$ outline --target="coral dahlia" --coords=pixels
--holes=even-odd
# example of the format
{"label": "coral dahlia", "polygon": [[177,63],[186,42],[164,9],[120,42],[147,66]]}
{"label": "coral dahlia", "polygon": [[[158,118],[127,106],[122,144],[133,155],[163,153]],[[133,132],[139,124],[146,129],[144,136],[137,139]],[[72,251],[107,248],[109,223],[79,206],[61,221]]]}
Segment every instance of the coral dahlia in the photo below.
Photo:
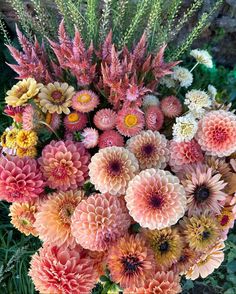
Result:
{"label": "coral dahlia", "polygon": [[120,135],[117,131],[113,130],[106,130],[108,131],[104,131],[99,137],[99,140],[98,145],[101,150],[103,148],[115,146],[122,147],[124,146],[124,140],[123,136]]}
{"label": "coral dahlia", "polygon": [[93,121],[96,127],[101,130],[110,130],[114,128],[116,124],[116,121],[117,113],[110,109],[102,109],[98,111],[97,111],[93,119]]}
{"label": "coral dahlia", "polygon": [[94,110],[98,105],[99,103],[99,99],[97,95],[93,92],[89,90],[83,90],[76,93],[75,94],[72,99],[72,108],[76,110],[83,113],[87,113]]}

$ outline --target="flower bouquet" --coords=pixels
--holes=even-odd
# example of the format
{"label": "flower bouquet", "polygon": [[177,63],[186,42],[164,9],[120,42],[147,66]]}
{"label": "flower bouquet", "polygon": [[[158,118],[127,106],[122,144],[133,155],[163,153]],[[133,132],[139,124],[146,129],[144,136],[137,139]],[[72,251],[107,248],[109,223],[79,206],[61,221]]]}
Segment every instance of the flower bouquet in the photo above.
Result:
{"label": "flower bouquet", "polygon": [[[42,242],[42,247],[32,256],[29,272],[36,289],[42,294],[59,293],[91,293],[96,286],[111,293],[159,293],[168,294],[181,292],[180,277],[190,279],[205,278],[220,266],[224,258],[224,243],[236,217],[235,199],[236,185],[236,117],[229,105],[219,104],[216,89],[210,85],[207,90],[189,89],[193,81],[193,72],[199,63],[212,68],[212,58],[205,50],[191,50],[191,57],[197,61],[191,70],[181,66],[179,61],[166,62],[164,58],[165,45],[156,53],[147,53],[147,41],[145,33],[131,51],[125,46],[119,51],[113,42],[111,31],[98,50],[85,45],[77,29],[73,38],[68,35],[62,21],[59,28],[59,43],[49,40],[51,52],[57,57],[52,60],[46,49],[36,40],[33,45],[17,28],[18,38],[23,50],[19,51],[12,46],[7,46],[17,63],[8,65],[17,72],[19,81],[6,94],[5,114],[12,118],[12,123],[1,136],[0,179],[0,199],[11,203],[10,210],[11,223],[23,234],[38,237]],[[178,98],[180,90],[186,93],[182,100]]]}

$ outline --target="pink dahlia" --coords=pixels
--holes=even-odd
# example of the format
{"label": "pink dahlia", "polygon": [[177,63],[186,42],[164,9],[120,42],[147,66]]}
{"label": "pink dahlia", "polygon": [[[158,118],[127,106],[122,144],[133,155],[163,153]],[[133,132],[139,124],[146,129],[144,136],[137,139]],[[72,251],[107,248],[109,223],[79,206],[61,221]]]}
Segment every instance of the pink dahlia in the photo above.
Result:
{"label": "pink dahlia", "polygon": [[26,202],[34,199],[38,197],[43,191],[45,186],[43,180],[42,174],[39,169],[36,160],[29,158],[25,157],[20,159],[17,157],[3,157],[3,155],[0,159],[0,198],[9,202]]}
{"label": "pink dahlia", "polygon": [[86,114],[80,112],[74,111],[67,115],[64,119],[64,125],[67,131],[72,132],[79,131],[83,129],[86,125],[88,121]]}
{"label": "pink dahlia", "polygon": [[44,245],[38,252],[34,254],[30,263],[30,268],[29,275],[32,279],[36,289],[41,293],[66,294],[78,294],[80,293],[87,294],[91,293],[92,288],[95,286],[97,274],[93,262],[89,256],[84,254],[79,247],[72,249],[68,247],[59,247],[51,245]]}
{"label": "pink dahlia", "polygon": [[93,92],[89,90],[83,90],[78,92],[73,96],[72,101],[72,108],[78,111],[83,113],[87,113],[94,110],[98,105],[99,103],[99,99],[97,95]]}
{"label": "pink dahlia", "polygon": [[180,169],[183,165],[187,164],[198,163],[196,162],[201,162],[205,159],[204,158],[200,145],[193,139],[191,141],[183,142],[181,142],[171,141],[169,145],[170,154],[170,158],[169,162],[170,166],[174,168],[174,170],[176,170]]}
{"label": "pink dahlia", "polygon": [[117,131],[113,130],[106,130],[108,131],[104,131],[99,137],[99,140],[98,145],[101,150],[103,148],[115,146],[122,147],[124,146],[124,140],[123,136],[120,135]]}
{"label": "pink dahlia", "polygon": [[164,135],[161,135],[158,131],[154,132],[150,130],[146,131],[143,131],[139,134],[131,138],[127,142],[127,149],[133,153],[138,160],[141,169],[154,168],[165,168],[166,164],[168,161],[169,157],[168,142]]}
{"label": "pink dahlia", "polygon": [[75,210],[75,211],[72,217],[72,222],[71,229],[77,243],[81,245],[83,248],[88,249],[94,251],[105,251],[115,242],[122,236],[126,233],[131,223],[131,219],[129,215],[127,210],[118,198],[109,194],[96,194],[89,197],[85,200],[82,200]]}
{"label": "pink dahlia", "polygon": [[88,149],[93,148],[96,146],[97,146],[98,142],[99,134],[97,130],[93,128],[85,128],[81,134],[83,138],[82,141],[83,145]]}
{"label": "pink dahlia", "polygon": [[222,110],[212,111],[207,113],[200,121],[198,130],[196,138],[201,147],[207,154],[211,155],[215,155],[221,157],[228,156],[236,151],[236,115],[230,112]]}
{"label": "pink dahlia", "polygon": [[162,170],[156,170],[152,168],[142,171],[130,181],[126,193],[125,198],[130,215],[142,226],[152,230],[165,228],[175,224],[184,214],[186,210],[186,195],[183,186],[179,183],[179,179],[171,174],[170,172]]}
{"label": "pink dahlia", "polygon": [[123,108],[123,109],[119,111],[117,115],[116,126],[117,129],[122,135],[130,137],[136,135],[143,129],[144,125],[144,116],[141,110],[137,108]]}
{"label": "pink dahlia", "polygon": [[89,165],[89,174],[91,183],[94,184],[96,189],[103,193],[107,192],[113,195],[121,195],[125,193],[128,183],[139,171],[139,167],[138,162],[134,155],[129,151],[122,147],[118,147],[114,146],[101,149],[91,158],[91,162]]}
{"label": "pink dahlia", "polygon": [[59,189],[63,191],[70,189],[76,189],[84,183],[88,175],[88,164],[90,159],[90,155],[86,150],[82,143],[77,143],[70,141],[51,141],[51,143],[45,147],[42,152],[42,156],[38,159],[41,167],[42,172],[48,186],[53,189]]}
{"label": "pink dahlia", "polygon": [[158,131],[162,128],[164,121],[164,116],[161,110],[158,106],[152,106],[148,107],[145,113],[145,117],[146,125],[147,129],[149,129],[153,131]]}
{"label": "pink dahlia", "polygon": [[110,109],[101,109],[103,110],[99,110],[95,115],[93,119],[95,125],[98,129],[103,130],[110,130],[114,128],[116,124],[116,121],[117,113]]}
{"label": "pink dahlia", "polygon": [[168,96],[161,100],[160,105],[162,111],[164,115],[165,116],[169,118],[174,118],[181,115],[182,111],[182,105],[180,101],[177,97],[173,96]]}

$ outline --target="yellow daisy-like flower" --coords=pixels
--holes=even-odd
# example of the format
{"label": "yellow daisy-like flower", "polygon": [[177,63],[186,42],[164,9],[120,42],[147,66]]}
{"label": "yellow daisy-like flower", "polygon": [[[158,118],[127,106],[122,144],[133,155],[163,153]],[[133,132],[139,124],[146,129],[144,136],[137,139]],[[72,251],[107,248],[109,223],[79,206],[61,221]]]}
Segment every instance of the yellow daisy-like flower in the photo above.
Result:
{"label": "yellow daisy-like flower", "polygon": [[6,93],[7,95],[5,99],[7,104],[13,106],[13,107],[20,106],[26,104],[27,101],[32,98],[38,94],[39,90],[42,85],[37,83],[33,78],[28,78],[21,81],[20,81],[15,85]]}
{"label": "yellow daisy-like flower", "polygon": [[143,233],[151,247],[153,251],[158,265],[168,268],[169,267],[180,258],[182,251],[183,247],[183,243],[182,238],[179,233],[177,228],[173,228],[170,227],[159,230],[149,230],[147,229],[143,230]]}
{"label": "yellow daisy-like flower", "polygon": [[6,137],[8,132],[6,131],[5,130],[1,136],[0,140],[1,144],[2,147],[6,147]]}
{"label": "yellow daisy-like flower", "polygon": [[12,129],[11,130],[7,132],[6,137],[6,147],[13,149],[17,147],[16,138],[18,134],[19,130],[14,128]]}
{"label": "yellow daisy-like flower", "polygon": [[17,153],[17,156],[21,158],[26,157],[35,158],[37,155],[37,149],[33,146],[34,147],[24,148],[18,147],[17,150],[16,155]]}
{"label": "yellow daisy-like flower", "polygon": [[39,102],[43,112],[55,113],[55,112],[59,114],[63,113],[68,114],[70,113],[69,107],[72,105],[72,98],[74,94],[74,88],[66,83],[65,83],[53,82],[55,83],[50,83],[46,86],[40,89],[39,98]]}
{"label": "yellow daisy-like flower", "polygon": [[38,138],[36,132],[32,131],[24,130],[20,130],[17,135],[16,138],[16,142],[19,147],[22,148],[26,149],[32,147],[36,145],[37,143]]}

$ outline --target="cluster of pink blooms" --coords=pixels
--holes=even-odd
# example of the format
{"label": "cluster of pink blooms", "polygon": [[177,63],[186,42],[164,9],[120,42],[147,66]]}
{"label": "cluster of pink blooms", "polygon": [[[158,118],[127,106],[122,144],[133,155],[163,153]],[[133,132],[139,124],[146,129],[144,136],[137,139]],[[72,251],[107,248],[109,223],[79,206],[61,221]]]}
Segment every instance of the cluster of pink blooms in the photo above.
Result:
{"label": "cluster of pink blooms", "polygon": [[[37,83],[37,92],[32,90],[32,84],[19,85],[19,89],[8,94],[5,113],[13,118],[13,124],[1,139],[3,148],[0,160],[0,199],[11,202],[10,213],[12,224],[24,234],[37,236],[44,244],[32,257],[29,273],[39,293],[62,293],[69,294],[90,293],[102,275],[106,275],[125,293],[153,293],[172,294],[181,292],[180,277],[184,276],[189,279],[204,278],[220,266],[224,258],[223,248],[228,233],[236,218],[236,139],[236,116],[228,110],[219,110],[219,105],[213,102],[197,122],[197,130],[191,139],[175,140],[170,131],[170,126],[177,122],[180,136],[189,135],[191,125],[181,119],[185,109],[179,99],[172,95],[158,99],[155,94],[161,78],[170,75],[178,62],[166,63],[163,58],[165,46],[155,55],[147,55],[145,34],[131,52],[125,47],[120,53],[112,43],[112,33],[108,35],[100,51],[95,53],[99,62],[93,63],[94,50],[92,44],[87,51],[77,30],[72,41],[67,35],[62,21],[59,30],[59,43],[49,41],[58,60],[57,64],[49,63],[45,49],[37,43],[33,45],[18,31],[19,36],[24,52],[19,52],[13,47],[9,48],[18,63],[11,66],[19,75],[19,79],[33,78]],[[62,80],[62,70],[68,70],[78,81],[77,90]],[[9,141],[14,150],[14,142],[23,146],[27,156],[10,153],[4,144]],[[34,134],[38,136],[37,147],[38,154],[28,151],[35,139]],[[44,144],[40,140],[41,133],[48,131],[51,139]],[[32,58],[34,63],[32,72]]]}

